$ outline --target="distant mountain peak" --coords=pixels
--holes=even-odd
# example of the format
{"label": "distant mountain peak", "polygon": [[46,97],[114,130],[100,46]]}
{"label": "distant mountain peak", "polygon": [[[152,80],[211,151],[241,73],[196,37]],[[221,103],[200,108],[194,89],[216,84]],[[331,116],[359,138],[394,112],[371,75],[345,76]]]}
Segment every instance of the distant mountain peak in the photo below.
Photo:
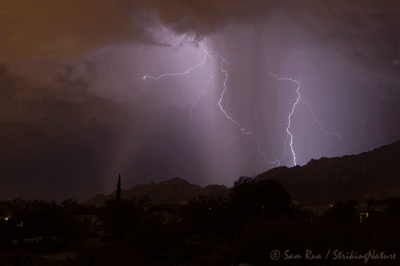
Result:
{"label": "distant mountain peak", "polygon": [[285,190],[292,194],[292,198],[306,204],[311,204],[332,203],[338,200],[354,199],[365,200],[366,195],[378,198],[391,195],[400,194],[400,140],[394,143],[377,148],[373,150],[356,155],[348,155],[341,157],[313,159],[309,161],[306,165],[289,168],[278,167],[262,173],[255,177],[255,181],[267,179],[271,179],[275,180],[283,186]]}
{"label": "distant mountain peak", "polygon": [[[209,185],[203,188],[198,185],[190,183],[184,179],[179,177],[173,177],[175,178],[163,181],[157,184],[153,182],[148,185],[140,184],[131,189],[121,191],[121,199],[129,199],[133,197],[139,198],[145,195],[149,196],[153,204],[168,203],[177,204],[188,201],[200,195],[217,194],[222,194],[227,196],[230,190],[224,186],[214,185]],[[105,201],[115,198],[116,191],[114,191],[110,194],[101,196],[97,195],[82,203],[87,205],[94,204],[97,206],[103,205]]]}
{"label": "distant mountain peak", "polygon": [[[392,144],[383,146],[374,150],[356,155],[348,155],[341,157],[313,159],[303,166],[297,166],[289,168],[285,166],[277,167],[256,176],[255,181],[267,179],[275,180],[282,185],[287,192],[291,193],[293,199],[303,204],[312,205],[331,204],[338,200],[352,199],[365,200],[366,196],[378,198],[388,195],[395,196],[400,194],[400,140]],[[187,201],[200,195],[207,195],[211,194],[228,196],[230,189],[222,185],[208,185],[204,187],[190,183],[181,177],[176,177],[157,183],[152,182],[148,185],[137,185],[131,189],[121,191],[121,199],[148,195],[153,204],[166,203],[178,204]],[[83,204],[89,204],[102,205],[107,200],[114,198],[116,191],[108,195],[97,194]]]}
{"label": "distant mountain peak", "polygon": [[190,184],[189,182],[182,178],[179,177],[175,177],[173,178],[159,183],[181,183]]}

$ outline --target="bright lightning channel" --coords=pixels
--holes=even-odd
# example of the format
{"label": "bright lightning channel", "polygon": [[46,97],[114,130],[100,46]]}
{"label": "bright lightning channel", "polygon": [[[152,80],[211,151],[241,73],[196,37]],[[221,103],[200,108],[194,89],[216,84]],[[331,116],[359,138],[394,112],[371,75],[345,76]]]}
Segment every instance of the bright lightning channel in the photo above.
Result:
{"label": "bright lightning channel", "polygon": [[[190,73],[193,70],[204,65],[207,59],[208,58],[215,59],[215,57],[211,56],[210,52],[208,51],[206,46],[205,53],[205,55],[202,62],[190,68],[186,71],[181,73],[172,73],[161,74],[160,76],[156,77],[148,75],[144,75],[142,79],[146,81],[148,79],[158,80],[158,79],[169,76],[183,76]],[[206,92],[214,76],[212,76],[209,81],[208,83],[202,92],[200,92],[195,102],[190,111],[190,116],[188,124],[189,127],[192,119],[192,117],[193,111],[196,107],[200,99]]]}
{"label": "bright lightning channel", "polygon": [[[224,69],[223,64],[228,62],[224,59],[219,53],[217,57],[221,59],[220,68],[221,66],[221,72],[225,74],[225,79],[223,85],[224,88],[222,92],[219,100],[218,105],[225,116],[228,119],[233,123],[235,123],[243,134],[252,136],[253,140],[257,145],[257,152],[259,152],[267,162],[271,164],[280,165],[280,160],[276,159],[275,161],[269,161],[266,156],[264,152],[261,151],[261,144],[256,140],[255,135],[251,132],[242,127],[239,122],[235,120],[230,116],[228,114],[224,109],[221,103],[223,100],[224,95],[227,89],[226,84],[229,76],[227,71]],[[168,73],[162,74],[156,77],[148,75],[143,76],[143,80],[151,79],[156,80],[169,76],[183,76],[188,74],[195,69],[200,67],[205,64],[207,58],[216,59],[216,57],[213,57],[210,53],[206,47],[205,51],[205,55],[202,62],[190,68],[186,72],[172,73]],[[200,99],[206,92],[211,83],[212,79],[216,76],[212,76],[202,92],[198,96],[195,103],[192,107],[190,113],[190,118],[188,123],[188,127],[190,125],[192,118],[193,111],[196,107]]]}
{"label": "bright lightning channel", "polygon": [[212,76],[209,81],[205,88],[204,88],[203,92],[199,93],[199,94],[194,105],[192,107],[190,111],[190,118],[188,124],[189,127],[192,119],[192,117],[193,111],[196,107],[202,95],[203,96],[205,94],[209,86],[210,85],[212,80],[215,76]]}
{"label": "bright lightning channel", "polygon": [[208,57],[214,59],[207,50],[207,47],[205,50],[205,55],[202,62],[198,64],[193,67],[190,68],[186,71],[182,73],[174,73],[172,74],[168,73],[159,75],[161,76],[156,77],[147,75],[143,76],[143,80],[145,80],[145,82],[148,78],[150,79],[157,80],[163,77],[172,76],[183,76],[190,73],[193,70],[199,67],[200,67],[205,64],[206,60]]}
{"label": "bright lightning channel", "polygon": [[[144,75],[142,79],[146,81],[148,79],[158,80],[158,79],[169,76],[183,76],[190,73],[193,70],[204,65],[207,59],[207,58],[216,59],[210,53],[207,49],[207,46],[205,49],[205,55],[202,62],[190,68],[186,71],[184,72],[174,73],[170,73],[162,74],[157,77],[152,76],[148,75]],[[209,81],[203,91],[199,93],[194,105],[192,107],[190,111],[190,116],[188,124],[189,127],[192,119],[193,111],[196,107],[200,99],[206,92],[212,80],[215,76],[211,76]]]}
{"label": "bright lightning channel", "polygon": [[276,74],[268,73],[268,75],[272,76],[282,81],[290,81],[297,84],[296,94],[298,95],[295,102],[292,106],[290,114],[288,116],[288,124],[286,128],[287,136],[286,140],[285,141],[285,153],[283,157],[282,158],[285,156],[286,152],[286,144],[289,138],[290,138],[290,142],[289,143],[293,159],[294,166],[295,165],[297,165],[296,160],[296,155],[293,146],[293,135],[290,131],[291,123],[291,118],[294,113],[297,106],[300,101],[302,103],[309,107],[311,113],[314,119],[318,124],[323,132],[330,135],[334,135],[340,139],[341,140],[342,140],[341,136],[339,134],[326,131],[316,117],[314,113],[311,105],[303,100],[301,97],[300,91],[300,87],[301,85],[299,81],[289,78],[285,78],[279,77]]}
{"label": "bright lightning channel", "polygon": [[[286,144],[289,139],[289,143],[294,165],[297,165],[296,160],[296,154],[293,147],[293,135],[290,130],[291,124],[291,118],[294,113],[297,106],[300,102],[308,106],[312,115],[314,119],[318,124],[323,132],[327,134],[334,135],[341,140],[343,140],[339,134],[330,132],[324,129],[320,122],[318,120],[313,111],[312,106],[301,98],[300,89],[300,82],[296,80],[290,78],[286,78],[278,77],[276,74],[268,73],[268,75],[272,76],[282,81],[290,81],[297,84],[296,94],[298,95],[295,102],[292,106],[290,114],[288,116],[288,124],[286,128],[287,137],[284,143],[284,153],[282,157],[273,161],[271,161],[266,157],[265,153],[261,151],[261,144],[257,140],[253,132],[247,130],[241,126],[241,124],[230,116],[228,114],[225,110],[222,105],[223,98],[228,88],[227,83],[229,76],[223,65],[226,61],[219,53],[218,56],[221,60],[220,67],[222,73],[224,73],[225,77],[223,84],[223,90],[218,101],[218,105],[225,116],[225,117],[238,126],[242,134],[251,135],[253,140],[257,145],[257,152],[259,152],[268,163],[273,164],[279,166],[282,160],[286,155]],[[183,76],[189,73],[195,69],[200,67],[205,64],[207,58],[215,59],[216,57],[211,56],[209,52],[206,47],[205,51],[205,55],[202,62],[190,68],[184,72],[174,73],[170,73],[162,74],[157,77],[152,76],[148,75],[143,76],[143,80],[151,79],[156,80],[169,76]],[[198,96],[195,103],[192,107],[190,111],[190,118],[188,123],[188,127],[190,125],[192,118],[193,111],[196,107],[200,99],[206,92],[211,83],[212,79],[216,76],[212,76],[202,92]]]}
{"label": "bright lightning channel", "polygon": [[241,132],[241,133],[252,136],[254,142],[258,145],[257,152],[259,152],[268,163],[273,164],[277,164],[278,167],[283,157],[280,159],[275,159],[275,161],[271,161],[266,157],[265,153],[261,151],[261,145],[257,140],[255,137],[254,133],[250,132],[251,131],[246,131],[246,129],[242,127],[240,123],[232,118],[224,109],[221,103],[223,99],[224,95],[227,90],[227,81],[229,76],[227,71],[224,69],[223,64],[228,62],[220,55],[221,61],[221,65],[220,63],[221,70],[225,75],[225,79],[223,85],[224,88],[219,99],[218,104],[221,110],[224,114],[226,118],[230,120],[233,123],[237,124]]}
{"label": "bright lightning channel", "polygon": [[[224,113],[225,117],[238,126],[241,132],[246,135],[251,135],[254,141],[257,145],[257,152],[260,153],[267,162],[279,166],[281,161],[285,155],[280,159],[276,159],[275,161],[271,161],[266,157],[265,153],[261,151],[261,144],[257,140],[254,134],[241,126],[239,122],[235,120],[230,116],[228,114],[223,107],[221,103],[225,94],[228,89],[226,85],[229,76],[227,71],[224,68],[223,64],[228,62],[224,59],[219,53],[218,56],[221,60],[220,68],[221,66],[221,72],[225,74],[225,79],[223,84],[224,88],[222,92],[219,100],[218,105],[223,113]],[[147,79],[151,79],[156,80],[160,79],[164,77],[173,76],[183,76],[188,74],[195,69],[205,64],[207,58],[216,59],[216,57],[211,56],[210,52],[209,52],[206,47],[205,51],[205,55],[202,62],[190,68],[184,72],[174,73],[168,73],[162,74],[157,77],[152,76],[148,75],[143,76],[143,80],[147,81]],[[189,127],[191,120],[192,122],[193,111],[196,107],[201,97],[206,93],[208,88],[210,85],[212,80],[216,76],[212,76],[202,92],[200,92],[197,98],[195,103],[190,110],[190,118],[188,124]]]}

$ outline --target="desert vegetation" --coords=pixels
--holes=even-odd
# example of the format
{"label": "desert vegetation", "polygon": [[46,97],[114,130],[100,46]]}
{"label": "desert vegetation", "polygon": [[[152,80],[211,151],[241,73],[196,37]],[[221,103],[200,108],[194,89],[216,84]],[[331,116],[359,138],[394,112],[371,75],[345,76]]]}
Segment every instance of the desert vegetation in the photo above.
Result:
{"label": "desert vegetation", "polygon": [[[47,202],[39,200],[25,200],[20,198],[9,201],[0,202],[1,257],[0,265],[188,265],[238,265],[242,263],[249,263],[255,265],[336,265],[339,261],[318,259],[318,255],[326,254],[328,250],[351,251],[363,254],[373,250],[387,254],[399,254],[400,236],[400,198],[386,198],[378,200],[369,198],[366,202],[369,206],[378,205],[386,206],[384,211],[366,223],[360,223],[359,202],[352,200],[338,202],[327,209],[321,216],[296,203],[279,183],[272,180],[256,180],[242,176],[235,183],[229,195],[205,195],[194,198],[174,211],[166,206],[155,208],[148,197],[110,200],[100,207],[82,205],[71,199],[60,202]],[[339,264],[358,265],[364,264],[363,260],[342,260]],[[279,250],[282,257],[276,261],[271,259],[272,250]],[[307,250],[315,254],[314,260],[305,260],[304,255]],[[381,260],[379,265],[395,265],[397,260]],[[168,220],[162,215],[170,212],[180,219]],[[303,258],[288,259],[290,253]]]}

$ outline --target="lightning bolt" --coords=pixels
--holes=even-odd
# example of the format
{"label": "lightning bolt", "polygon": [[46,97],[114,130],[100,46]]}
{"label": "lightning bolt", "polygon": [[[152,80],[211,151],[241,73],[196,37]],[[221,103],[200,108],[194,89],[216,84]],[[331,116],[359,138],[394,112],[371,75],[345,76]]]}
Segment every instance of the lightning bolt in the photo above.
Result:
{"label": "lightning bolt", "polygon": [[[224,73],[225,77],[223,84],[224,88],[222,92],[219,100],[218,105],[225,116],[228,119],[233,123],[237,125],[242,133],[246,135],[250,135],[255,143],[257,144],[257,151],[262,155],[265,160],[271,164],[275,164],[280,165],[280,160],[277,159],[273,161],[268,160],[265,153],[261,151],[261,144],[257,140],[254,134],[241,126],[241,124],[230,116],[228,114],[224,109],[222,105],[223,98],[225,93],[228,89],[226,84],[229,76],[227,71],[224,69],[223,64],[228,62],[218,53],[218,57],[213,57],[210,53],[206,47],[205,51],[205,55],[202,62],[190,68],[184,72],[174,73],[168,73],[162,74],[156,77],[155,76],[145,75],[142,79],[146,81],[149,79],[158,80],[164,77],[173,76],[183,76],[188,74],[195,69],[200,67],[205,64],[207,58],[215,59],[220,58],[221,61],[220,66],[221,72]],[[190,124],[192,119],[193,111],[197,106],[200,99],[206,92],[211,83],[212,79],[216,76],[212,76],[202,92],[198,96],[194,104],[191,109],[190,114],[190,118],[188,123],[188,127]]]}
{"label": "lightning bolt", "polygon": [[300,102],[309,107],[311,113],[314,119],[318,124],[323,132],[330,135],[334,135],[340,139],[341,140],[342,140],[341,136],[339,134],[330,132],[324,129],[322,125],[318,120],[314,113],[311,105],[303,100],[301,97],[300,91],[300,87],[301,85],[299,81],[289,78],[285,78],[279,77],[276,74],[268,73],[268,75],[272,76],[282,81],[290,81],[297,84],[297,90],[296,88],[297,97],[295,102],[292,106],[290,114],[288,116],[288,124],[286,128],[287,136],[286,140],[285,141],[285,152],[283,157],[282,158],[286,155],[286,144],[288,140],[289,139],[291,139],[289,143],[293,159],[294,166],[295,165],[297,165],[296,160],[296,155],[293,146],[293,135],[290,131],[291,123],[291,118],[294,113],[297,106]]}
{"label": "lightning bolt", "polygon": [[223,100],[224,95],[227,90],[228,89],[226,83],[227,85],[228,77],[229,77],[228,73],[224,68],[222,64],[227,63],[225,59],[221,56],[220,55],[221,61],[221,65],[220,63],[221,71],[225,74],[225,78],[223,84],[224,89],[223,90],[221,94],[220,98],[218,102],[218,105],[223,113],[224,113],[225,117],[238,126],[241,132],[242,133],[246,135],[251,135],[253,140],[257,145],[258,146],[257,151],[257,152],[261,154],[266,161],[271,164],[277,164],[278,167],[283,157],[280,159],[276,159],[273,161],[268,160],[264,152],[261,151],[261,144],[257,140],[254,134],[250,131],[246,131],[246,129],[242,127],[240,123],[232,118],[224,109],[221,103]]}
{"label": "lightning bolt", "polygon": [[156,77],[147,75],[143,76],[143,80],[145,80],[145,82],[148,78],[150,79],[157,80],[164,77],[171,76],[183,76],[190,73],[193,70],[205,64],[206,60],[208,57],[213,59],[215,58],[211,56],[206,47],[205,52],[206,55],[204,57],[202,62],[190,68],[186,71],[181,73],[172,73],[161,74],[160,76]]}
{"label": "lightning bolt", "polygon": [[[299,81],[289,78],[278,77],[276,74],[269,73],[267,74],[281,81],[290,81],[297,84],[296,92],[297,96],[295,103],[292,106],[290,114],[288,116],[288,123],[286,129],[287,138],[284,143],[284,154],[280,159],[276,159],[272,161],[269,160],[266,155],[261,149],[261,144],[256,138],[254,133],[245,129],[240,123],[227,113],[223,107],[222,102],[225,94],[228,89],[227,84],[229,75],[226,69],[225,71],[224,64],[228,63],[219,53],[217,57],[212,56],[206,47],[205,51],[205,55],[202,62],[190,68],[184,72],[162,74],[156,77],[148,75],[143,76],[143,80],[147,81],[147,79],[159,80],[164,77],[173,76],[183,76],[188,74],[195,69],[200,67],[205,64],[207,58],[215,59],[220,57],[220,70],[225,76],[223,84],[223,89],[219,98],[218,105],[221,111],[225,116],[228,119],[233,123],[237,125],[242,134],[251,136],[252,139],[257,146],[257,150],[268,163],[279,166],[282,160],[286,155],[287,146],[286,145],[289,139],[289,144],[293,159],[293,164],[297,166],[296,159],[296,154],[293,145],[293,135],[290,130],[292,117],[299,103],[307,105],[314,119],[318,124],[323,132],[327,134],[334,135],[342,140],[341,136],[338,134],[330,132],[324,129],[322,125],[318,120],[313,111],[312,106],[301,98],[300,89],[301,85]],[[190,111],[190,118],[188,124],[189,127],[192,119],[193,111],[197,106],[200,99],[206,92],[215,76],[212,76],[202,92],[199,93],[194,105],[192,107]]]}
{"label": "lightning bolt", "polygon": [[[162,74],[157,77],[152,76],[148,75],[144,75],[142,79],[146,81],[148,79],[158,80],[158,79],[169,76],[183,76],[190,73],[191,71],[204,65],[207,59],[207,58],[216,59],[210,53],[207,49],[207,46],[205,49],[205,55],[202,62],[190,68],[186,71],[184,72],[174,73],[170,73]],[[189,127],[192,119],[192,117],[193,111],[196,107],[200,99],[206,92],[214,76],[212,76],[204,89],[198,96],[195,102],[190,111],[190,116],[189,120],[188,125]]]}
{"label": "lightning bolt", "polygon": [[211,83],[212,79],[216,76],[212,76],[209,81],[205,88],[204,88],[203,92],[199,93],[199,94],[194,105],[193,106],[190,111],[190,118],[188,124],[189,127],[192,119],[192,115],[193,111],[196,107],[202,95],[203,96],[205,94],[208,88]]}

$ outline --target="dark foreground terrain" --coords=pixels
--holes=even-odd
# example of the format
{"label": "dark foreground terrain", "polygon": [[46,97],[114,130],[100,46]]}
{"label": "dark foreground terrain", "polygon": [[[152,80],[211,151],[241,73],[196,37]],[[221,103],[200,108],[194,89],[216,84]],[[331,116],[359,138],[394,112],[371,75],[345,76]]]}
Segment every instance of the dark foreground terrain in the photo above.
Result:
{"label": "dark foreground terrain", "polygon": [[[152,205],[147,198],[124,200],[108,200],[102,208],[84,206],[72,201],[65,201],[60,204],[35,201],[26,201],[19,199],[9,202],[3,202],[1,211],[8,210],[7,216],[1,223],[1,237],[0,265],[163,265],[195,266],[200,265],[238,265],[248,263],[252,265],[367,265],[399,265],[400,243],[400,198],[390,197],[378,200],[370,198],[363,202],[352,200],[338,202],[331,206],[323,206],[324,210],[319,214],[315,213],[312,208],[298,205],[278,182],[271,180],[256,180],[243,177],[236,181],[229,196],[201,196],[191,200],[187,205],[165,204]],[[18,209],[25,211],[18,213]]]}
{"label": "dark foreground terrain", "polygon": [[[184,266],[213,265],[218,266],[263,265],[400,265],[400,198],[398,193],[399,175],[400,142],[363,154],[338,158],[315,160],[303,167],[285,168],[275,168],[254,178],[240,177],[229,190],[221,186],[195,187],[180,178],[175,178],[159,184],[145,185],[133,188],[131,197],[126,191],[121,190],[121,179],[118,180],[117,191],[111,195],[92,199],[92,204],[80,204],[70,198],[59,203],[20,199],[0,202],[0,265],[81,265],[85,266],[104,265],[137,265]],[[159,193],[165,194],[153,198],[139,191],[141,187],[153,197]]]}

